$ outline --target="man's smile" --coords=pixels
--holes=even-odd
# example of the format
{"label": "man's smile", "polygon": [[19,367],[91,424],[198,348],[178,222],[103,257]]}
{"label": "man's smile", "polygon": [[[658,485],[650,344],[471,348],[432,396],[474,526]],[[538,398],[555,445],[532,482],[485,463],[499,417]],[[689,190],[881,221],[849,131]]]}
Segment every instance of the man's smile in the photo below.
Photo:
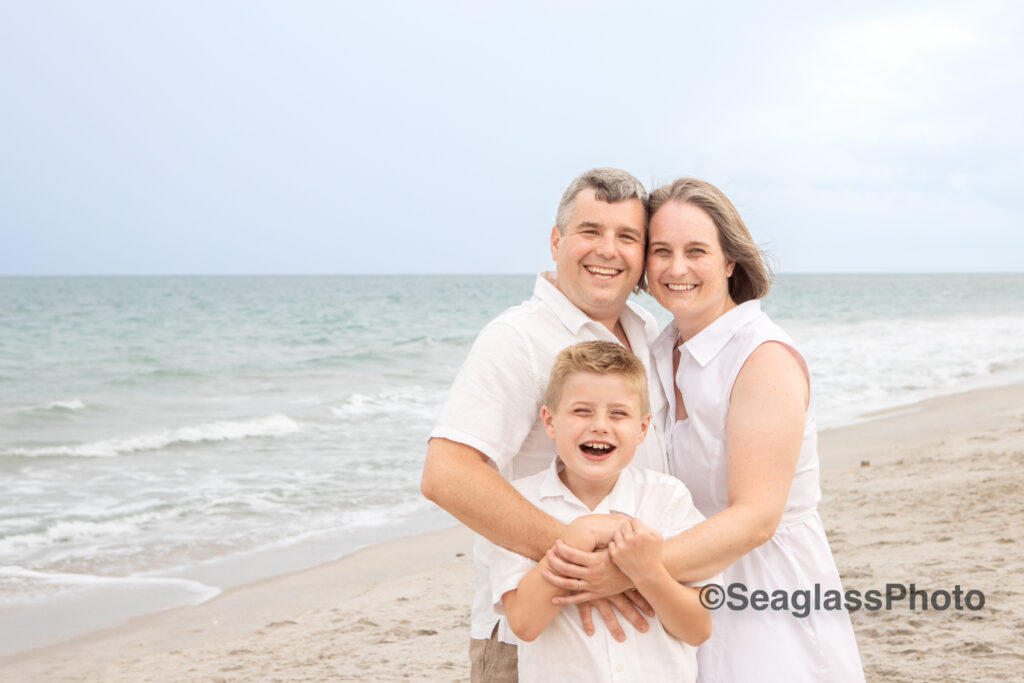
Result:
{"label": "man's smile", "polygon": [[599,279],[610,279],[622,272],[622,269],[590,265],[584,265],[583,267],[590,273]]}

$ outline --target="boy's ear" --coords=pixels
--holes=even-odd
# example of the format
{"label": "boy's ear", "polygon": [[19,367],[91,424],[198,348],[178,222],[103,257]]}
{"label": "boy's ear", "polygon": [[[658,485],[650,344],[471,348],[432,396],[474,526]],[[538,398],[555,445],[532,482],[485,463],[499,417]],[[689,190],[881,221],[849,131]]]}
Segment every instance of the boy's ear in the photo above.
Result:
{"label": "boy's ear", "polygon": [[638,445],[643,442],[645,438],[652,419],[652,414],[648,413],[642,422],[640,428],[640,432],[639,437],[637,443]]}
{"label": "boy's ear", "polygon": [[552,440],[556,439],[555,430],[553,426],[553,414],[551,410],[549,410],[548,406],[544,405],[541,410],[541,417],[545,432]]}

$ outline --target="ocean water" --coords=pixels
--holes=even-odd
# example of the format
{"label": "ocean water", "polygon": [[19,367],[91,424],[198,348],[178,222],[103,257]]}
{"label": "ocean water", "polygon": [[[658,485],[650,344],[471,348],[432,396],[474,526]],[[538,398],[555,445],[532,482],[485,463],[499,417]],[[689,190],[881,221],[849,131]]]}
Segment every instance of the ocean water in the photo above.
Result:
{"label": "ocean water", "polygon": [[[207,599],[228,586],[327,561],[367,544],[453,523],[452,519],[419,496],[418,483],[427,435],[453,378],[479,329],[500,311],[530,296],[534,276],[419,276],[0,278],[0,655],[138,613]],[[764,307],[793,336],[808,358],[818,389],[819,420],[825,426],[850,422],[865,412],[978,385],[1020,380],[1024,372],[1024,275],[808,275],[780,277]],[[639,298],[664,324],[669,318],[649,296]]]}

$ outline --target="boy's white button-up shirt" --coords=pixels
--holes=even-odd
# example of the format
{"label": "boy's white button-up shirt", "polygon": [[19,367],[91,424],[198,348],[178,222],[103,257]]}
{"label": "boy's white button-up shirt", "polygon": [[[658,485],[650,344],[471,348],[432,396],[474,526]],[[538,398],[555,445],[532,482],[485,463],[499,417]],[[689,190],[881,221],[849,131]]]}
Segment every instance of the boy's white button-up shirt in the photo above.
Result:
{"label": "boy's white button-up shirt", "polygon": [[[532,298],[503,312],[482,329],[457,376],[430,437],[443,438],[473,447],[488,457],[504,479],[510,481],[545,470],[555,457],[554,443],[545,433],[539,416],[552,365],[558,353],[566,347],[580,342],[601,340],[620,343],[610,330],[581,311],[554,285],[554,273],[541,273],[536,280]],[[648,347],[658,333],[657,323],[649,312],[629,301],[618,318],[634,352],[647,368],[653,418],[651,427],[634,460],[636,465],[659,471],[668,471],[663,432],[666,401],[653,368]],[[471,638],[488,639],[499,617],[492,608],[486,559],[480,552],[482,537],[477,536],[474,557],[478,572],[471,621]],[[498,634],[504,643],[517,643],[503,618]]]}
{"label": "boy's white button-up shirt", "polygon": [[[525,681],[641,681],[648,683],[655,681],[693,682],[697,672],[696,648],[685,644],[668,634],[657,619],[648,619],[651,628],[644,634],[625,624],[626,642],[619,643],[610,634],[602,621],[595,618],[595,635],[589,636],[584,632],[577,608],[564,608],[535,641],[519,644],[519,677]],[[565,524],[583,515],[616,512],[638,518],[667,539],[677,535],[705,519],[694,506],[687,488],[673,476],[631,466],[624,469],[610,494],[592,511],[564,485],[558,475],[562,463],[556,459],[546,471],[514,482],[514,486],[527,500]],[[488,542],[491,577],[491,601],[501,614],[501,596],[516,587],[537,562]],[[722,582],[718,575],[695,585]]]}

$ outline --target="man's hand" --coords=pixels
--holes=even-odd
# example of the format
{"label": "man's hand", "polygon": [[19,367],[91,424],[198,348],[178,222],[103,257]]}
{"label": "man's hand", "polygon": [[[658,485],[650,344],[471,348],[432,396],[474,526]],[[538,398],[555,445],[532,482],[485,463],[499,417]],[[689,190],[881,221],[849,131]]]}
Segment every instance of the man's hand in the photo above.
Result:
{"label": "man's hand", "polygon": [[585,552],[559,541],[546,554],[548,568],[543,575],[544,579],[552,585],[573,593],[556,599],[561,604],[578,604],[600,598],[609,598],[624,592],[633,587],[633,583],[612,561],[607,549]]}
{"label": "man's hand", "polygon": [[[594,635],[592,607],[596,607],[604,623],[615,640],[621,642],[626,641],[626,635],[616,616],[614,606],[638,632],[647,632],[649,624],[634,604],[623,595],[618,595],[608,599],[600,599],[578,605],[580,617],[583,627],[588,636]],[[635,590],[631,592],[643,600]],[[650,609],[645,600],[645,605]]]}

